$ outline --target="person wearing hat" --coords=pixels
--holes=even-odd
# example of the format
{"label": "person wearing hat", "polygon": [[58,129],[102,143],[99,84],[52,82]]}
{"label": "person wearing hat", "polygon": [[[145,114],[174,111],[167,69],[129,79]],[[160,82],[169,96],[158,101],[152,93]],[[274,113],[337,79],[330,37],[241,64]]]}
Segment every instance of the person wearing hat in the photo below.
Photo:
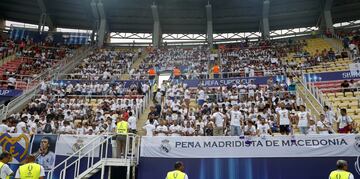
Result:
{"label": "person wearing hat", "polygon": [[188,177],[186,173],[184,173],[184,164],[182,162],[178,161],[179,162],[176,162],[174,166],[174,170],[167,173],[167,175],[165,179],[188,179]]}
{"label": "person wearing hat", "polygon": [[338,160],[336,163],[337,169],[331,172],[329,176],[329,179],[354,179],[354,177],[352,173],[348,172],[348,165],[347,161],[343,160]]}

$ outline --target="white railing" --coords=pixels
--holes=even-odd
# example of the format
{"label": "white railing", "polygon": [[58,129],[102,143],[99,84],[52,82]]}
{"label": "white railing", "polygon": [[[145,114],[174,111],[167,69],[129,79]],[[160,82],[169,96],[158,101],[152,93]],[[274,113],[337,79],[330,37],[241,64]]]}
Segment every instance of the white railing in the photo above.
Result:
{"label": "white railing", "polygon": [[304,101],[308,101],[308,105],[309,103],[314,110],[312,114],[314,114],[314,111],[318,117],[322,112],[323,111],[319,111],[310,99],[308,95],[308,94],[311,95],[312,99],[313,97],[314,99],[321,108],[322,110],[324,106],[325,105],[322,105],[318,99],[317,100],[316,95],[314,95],[313,91],[311,91],[308,87],[306,83],[306,81],[302,81],[306,79],[305,78],[303,79],[300,77],[298,81],[299,81],[300,85],[303,86],[304,90],[305,91],[300,90],[300,88],[299,87],[297,91],[303,96],[304,96]]}
{"label": "white railing", "polygon": [[[65,179],[69,178],[77,178],[89,169],[95,169],[101,167],[101,171],[102,177],[104,174],[104,166],[106,165],[104,159],[112,159],[114,158],[109,156],[109,152],[112,148],[112,153],[116,152],[116,148],[112,147],[113,144],[110,142],[118,135],[109,135],[105,136],[100,136],[101,140],[102,141],[98,142],[99,138],[94,139],[78,151],[59,164],[47,174],[47,179],[53,179],[54,175],[58,175],[58,179]],[[136,166],[139,161],[139,153],[140,139],[138,136],[129,133],[126,137],[125,152],[123,158],[118,158],[118,156],[114,159],[121,159],[121,162],[124,163],[124,166],[128,167],[128,176],[130,176],[130,166]],[[80,165],[81,166],[86,166],[85,169],[81,169]],[[56,173],[55,171],[61,170],[60,173]],[[104,162],[100,166],[98,162]],[[88,151],[84,149],[91,147]],[[72,158],[77,157],[75,160]],[[68,173],[70,169],[71,173]]]}
{"label": "white railing", "polygon": [[[53,169],[49,171],[47,175],[47,179],[52,179],[54,177],[55,173],[55,171],[61,169],[61,168],[65,168],[68,164],[73,157],[79,157],[84,151],[86,149],[92,146],[96,143],[98,143],[99,139],[105,137],[102,135],[98,135],[90,141],[77,151],[71,155],[66,159],[64,160],[53,168]],[[65,167],[63,167],[64,165]]]}

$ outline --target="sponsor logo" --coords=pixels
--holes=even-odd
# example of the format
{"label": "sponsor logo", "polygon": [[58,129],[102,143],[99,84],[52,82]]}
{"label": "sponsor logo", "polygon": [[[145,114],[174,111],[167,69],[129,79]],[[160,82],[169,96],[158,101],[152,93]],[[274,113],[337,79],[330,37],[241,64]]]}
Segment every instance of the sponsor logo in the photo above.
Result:
{"label": "sponsor logo", "polygon": [[169,153],[171,149],[171,147],[169,143],[170,141],[166,139],[165,139],[161,141],[160,149],[162,152]]}

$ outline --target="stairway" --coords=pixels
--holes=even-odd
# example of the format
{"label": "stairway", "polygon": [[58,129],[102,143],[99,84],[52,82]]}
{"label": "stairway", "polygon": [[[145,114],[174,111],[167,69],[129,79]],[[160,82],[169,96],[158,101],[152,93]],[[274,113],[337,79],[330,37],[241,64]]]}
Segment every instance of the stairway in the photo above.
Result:
{"label": "stairway", "polygon": [[142,128],[145,124],[148,118],[148,115],[150,111],[150,106],[153,106],[154,104],[152,100],[152,98],[149,102],[149,104],[145,109],[144,111],[140,116],[137,121],[137,135],[142,136],[146,135],[146,131]]}
{"label": "stairway", "polygon": [[325,37],[324,39],[327,43],[331,45],[335,52],[338,51],[336,52],[341,52],[343,49],[343,45],[341,41],[337,39],[333,38],[329,38]]}
{"label": "stairway", "polygon": [[[122,178],[130,179],[130,177],[134,179],[135,175],[135,168],[138,164],[139,156],[139,152],[140,138],[137,136],[132,134],[128,134],[126,141],[127,141],[126,148],[124,153],[126,157],[116,158],[115,151],[113,151],[117,149],[116,142],[116,135],[100,135],[93,138],[90,142],[86,144],[80,149],[64,160],[47,173],[47,179],[51,179],[55,178],[62,179],[72,178],[77,179],[88,179],[90,178],[99,172],[101,172],[101,179],[106,175],[110,176],[111,172],[111,167],[115,166],[120,167],[126,167],[126,176],[122,176]],[[109,170],[105,170],[105,166],[109,168]],[[116,172],[116,170],[112,172]]]}
{"label": "stairway", "polygon": [[296,91],[297,89],[298,98],[299,96],[302,100],[308,111],[310,111],[311,116],[315,116],[316,119],[319,119],[320,115],[323,111],[323,107],[311,93],[309,90],[307,90],[303,83],[298,79],[294,79],[297,81]]}
{"label": "stairway", "polygon": [[[139,69],[140,64],[142,64],[144,59],[148,56],[148,55],[147,51],[143,50],[142,54],[133,62],[130,68],[131,69],[135,69],[135,70]],[[128,74],[122,74],[120,78],[120,80],[130,80],[130,75]]]}

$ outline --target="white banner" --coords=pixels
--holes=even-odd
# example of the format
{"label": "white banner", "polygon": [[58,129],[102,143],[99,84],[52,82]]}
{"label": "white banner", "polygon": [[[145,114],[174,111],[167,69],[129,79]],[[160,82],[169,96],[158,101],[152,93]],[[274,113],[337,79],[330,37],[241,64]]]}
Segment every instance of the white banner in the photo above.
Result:
{"label": "white banner", "polygon": [[353,63],[349,64],[349,66],[350,72],[352,76],[356,76],[360,75],[360,63]]}
{"label": "white banner", "polygon": [[[56,146],[56,154],[58,155],[62,155],[69,156],[76,152],[77,151],[91,141],[96,136],[84,135],[60,135]],[[87,151],[91,150],[92,147],[90,146],[84,149],[82,153],[86,153]],[[94,152],[96,158],[97,157],[99,156],[99,150]],[[100,138],[99,141],[94,144],[100,143]]]}
{"label": "white banner", "polygon": [[142,137],[141,150],[141,157],[175,158],[235,158],[262,157],[266,158],[271,157],[322,157],[345,156],[360,156],[360,135],[300,135],[293,137],[287,136],[265,137],[267,138],[254,137],[242,139],[238,137],[166,137]]}

